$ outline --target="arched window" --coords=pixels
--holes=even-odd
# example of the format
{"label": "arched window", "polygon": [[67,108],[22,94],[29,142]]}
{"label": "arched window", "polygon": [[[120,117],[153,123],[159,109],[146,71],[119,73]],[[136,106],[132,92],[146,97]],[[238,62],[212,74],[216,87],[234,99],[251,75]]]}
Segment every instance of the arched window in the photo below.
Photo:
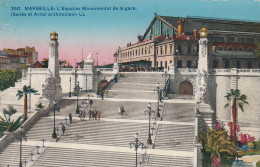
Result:
{"label": "arched window", "polygon": [[247,68],[252,68],[252,63],[253,62],[249,61],[247,63]]}
{"label": "arched window", "polygon": [[219,51],[223,51],[224,49],[222,46],[218,46],[217,50]]}
{"label": "arched window", "polygon": [[229,61],[227,59],[225,62],[225,68],[229,68]]}
{"label": "arched window", "polygon": [[218,62],[219,61],[215,60],[213,62],[213,68],[218,68]]}
{"label": "arched window", "polygon": [[236,68],[241,68],[241,64],[240,61],[237,61],[236,66]]}
{"label": "arched window", "polygon": [[248,51],[249,52],[253,52],[253,49],[252,48],[248,48],[247,52]]}
{"label": "arched window", "polygon": [[239,46],[238,51],[244,51],[244,50],[241,46],[240,48]]}
{"label": "arched window", "polygon": [[229,46],[228,51],[233,51],[233,49],[234,48],[230,47]]}

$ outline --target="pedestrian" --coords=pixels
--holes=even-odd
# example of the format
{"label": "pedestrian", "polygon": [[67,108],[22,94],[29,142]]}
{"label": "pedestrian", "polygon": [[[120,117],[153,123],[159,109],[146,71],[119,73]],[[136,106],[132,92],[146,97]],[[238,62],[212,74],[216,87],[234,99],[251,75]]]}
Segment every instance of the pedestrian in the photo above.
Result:
{"label": "pedestrian", "polygon": [[104,91],[102,89],[101,94],[101,98],[103,101],[104,97]]}
{"label": "pedestrian", "polygon": [[121,114],[122,116],[125,111],[123,105],[121,107]]}
{"label": "pedestrian", "polygon": [[98,113],[99,112],[95,111],[95,120],[97,120],[97,117]]}
{"label": "pedestrian", "polygon": [[92,108],[93,100],[91,98],[89,101],[90,108]]}
{"label": "pedestrian", "polygon": [[100,120],[101,114],[98,110],[98,120]]}
{"label": "pedestrian", "polygon": [[62,132],[64,136],[65,131],[65,127],[63,123],[62,126]]}
{"label": "pedestrian", "polygon": [[86,113],[85,111],[84,111],[82,116],[85,121]]}
{"label": "pedestrian", "polygon": [[92,111],[92,117],[94,121],[95,118],[95,111]]}
{"label": "pedestrian", "polygon": [[72,122],[72,115],[73,114],[69,113],[69,117],[70,125]]}
{"label": "pedestrian", "polygon": [[89,108],[88,114],[89,112],[89,120],[91,120],[92,114],[92,112]]}
{"label": "pedestrian", "polygon": [[80,112],[79,117],[82,118],[83,111],[81,109]]}

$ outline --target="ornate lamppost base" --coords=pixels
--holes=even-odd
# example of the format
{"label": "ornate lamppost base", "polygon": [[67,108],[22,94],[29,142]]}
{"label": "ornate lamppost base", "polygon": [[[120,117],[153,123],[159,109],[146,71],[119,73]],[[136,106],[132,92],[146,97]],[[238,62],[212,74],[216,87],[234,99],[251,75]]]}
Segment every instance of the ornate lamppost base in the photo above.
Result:
{"label": "ornate lamppost base", "polygon": [[149,137],[147,140],[147,144],[151,145],[152,143],[152,139]]}
{"label": "ornate lamppost base", "polygon": [[77,107],[76,112],[76,114],[79,114],[79,109]]}
{"label": "ornate lamppost base", "polygon": [[71,92],[69,92],[69,97],[71,97]]}

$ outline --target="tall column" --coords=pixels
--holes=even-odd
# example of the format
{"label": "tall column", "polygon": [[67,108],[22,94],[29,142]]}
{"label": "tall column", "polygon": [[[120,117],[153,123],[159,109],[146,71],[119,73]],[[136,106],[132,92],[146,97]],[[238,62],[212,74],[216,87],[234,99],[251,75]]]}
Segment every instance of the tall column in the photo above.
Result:
{"label": "tall column", "polygon": [[43,96],[49,100],[51,102],[55,100],[59,101],[62,97],[61,78],[60,80],[59,71],[59,63],[58,48],[59,44],[57,40],[58,40],[58,34],[55,32],[51,33],[50,34],[49,53],[48,69],[49,71],[48,75],[50,75],[46,78],[45,83],[43,89]]}
{"label": "tall column", "polygon": [[50,34],[51,38],[51,40],[49,44],[49,56],[48,67],[51,72],[53,77],[59,77],[59,63],[58,48],[59,44],[57,40],[58,40],[58,34],[55,32],[54,32]]}
{"label": "tall column", "polygon": [[207,100],[208,94],[207,96],[208,90],[207,92],[208,88],[208,44],[207,33],[207,29],[203,27],[200,31],[200,37],[201,37],[199,41],[199,53],[198,70],[198,74],[196,84],[197,89],[195,95],[196,103],[205,103]]}

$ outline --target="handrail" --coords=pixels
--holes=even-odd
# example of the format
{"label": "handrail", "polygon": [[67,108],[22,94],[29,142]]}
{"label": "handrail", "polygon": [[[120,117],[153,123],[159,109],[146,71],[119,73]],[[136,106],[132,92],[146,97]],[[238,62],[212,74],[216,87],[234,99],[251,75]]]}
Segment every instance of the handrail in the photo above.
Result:
{"label": "handrail", "polygon": [[[114,83],[118,80],[119,76],[118,77],[119,74],[120,73],[116,74],[113,78],[114,79],[111,79],[108,83],[108,87],[107,85],[106,89],[110,90],[109,89],[112,85]],[[103,89],[102,91],[104,91]]]}

